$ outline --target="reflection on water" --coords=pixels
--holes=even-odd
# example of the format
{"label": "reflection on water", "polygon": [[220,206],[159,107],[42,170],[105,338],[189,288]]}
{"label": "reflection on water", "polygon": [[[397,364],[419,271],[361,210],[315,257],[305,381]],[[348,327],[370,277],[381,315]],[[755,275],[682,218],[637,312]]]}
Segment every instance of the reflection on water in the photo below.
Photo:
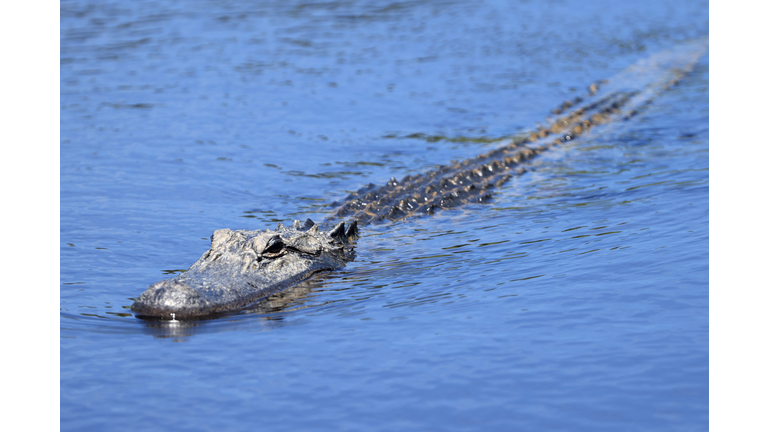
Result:
{"label": "reflection on water", "polygon": [[61,216],[61,425],[68,430],[174,429],[365,430],[584,430],[699,430],[708,423],[708,56],[682,82],[627,121],[531,160],[528,172],[507,182],[488,204],[475,204],[401,222],[365,227],[353,264],[274,296],[248,310],[212,320],[174,323],[138,320],[129,311],[131,301],[153,282],[186,269],[204,253],[216,228],[258,229],[294,219],[322,220],[336,202],[368,183],[380,184],[493,150],[499,137],[514,137],[544,124],[554,107],[587,91],[587,86],[678,42],[708,36],[707,2],[470,2],[458,1],[256,2],[67,0],[61,3]]}

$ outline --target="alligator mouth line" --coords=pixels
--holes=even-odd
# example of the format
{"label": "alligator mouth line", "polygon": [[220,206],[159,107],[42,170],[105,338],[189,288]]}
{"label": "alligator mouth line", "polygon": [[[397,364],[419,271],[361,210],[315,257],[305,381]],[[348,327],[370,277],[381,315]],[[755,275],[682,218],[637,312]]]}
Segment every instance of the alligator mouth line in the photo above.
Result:
{"label": "alligator mouth line", "polygon": [[[612,78],[591,84],[583,96],[562,103],[551,112],[557,116],[525,136],[502,140],[506,145],[476,157],[398,180],[394,178],[381,187],[370,184],[347,197],[326,220],[324,225],[332,228],[321,231],[320,226],[308,219],[303,224],[296,220],[290,228],[280,224],[273,230],[216,230],[211,237],[211,248],[185,272],[153,284],[130,307],[138,317],[154,319],[199,319],[240,310],[262,300],[271,294],[304,281],[318,273],[339,269],[355,258],[354,243],[358,236],[358,225],[406,219],[470,203],[485,202],[491,199],[493,190],[514,176],[525,173],[525,162],[547,150],[567,143],[598,127],[630,118],[689,73],[708,48],[708,38],[683,44],[640,61]],[[348,227],[342,219],[352,220]]]}

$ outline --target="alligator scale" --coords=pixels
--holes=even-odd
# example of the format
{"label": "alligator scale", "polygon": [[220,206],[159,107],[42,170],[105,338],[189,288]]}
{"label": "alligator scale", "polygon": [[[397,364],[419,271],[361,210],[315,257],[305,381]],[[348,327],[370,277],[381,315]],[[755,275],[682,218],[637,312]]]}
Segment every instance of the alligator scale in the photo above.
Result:
{"label": "alligator scale", "polygon": [[[280,224],[273,230],[216,230],[211,237],[211,248],[183,274],[152,284],[130,307],[138,316],[165,319],[198,317],[238,310],[249,306],[278,291],[296,284],[319,272],[339,269],[354,259],[354,241],[358,236],[358,225],[403,219],[473,202],[483,202],[489,200],[493,190],[511,177],[525,172],[524,162],[547,150],[577,138],[592,129],[633,116],[638,109],[675,84],[690,71],[707,49],[707,39],[690,42],[640,61],[610,80],[592,84],[584,96],[565,102],[553,111],[556,117],[523,138],[505,140],[504,146],[473,158],[420,175],[408,176],[398,181],[393,178],[384,186],[369,185],[350,195],[322,225],[332,227],[325,230],[310,220],[304,222],[296,221],[289,228]],[[342,219],[350,221],[348,227]]]}

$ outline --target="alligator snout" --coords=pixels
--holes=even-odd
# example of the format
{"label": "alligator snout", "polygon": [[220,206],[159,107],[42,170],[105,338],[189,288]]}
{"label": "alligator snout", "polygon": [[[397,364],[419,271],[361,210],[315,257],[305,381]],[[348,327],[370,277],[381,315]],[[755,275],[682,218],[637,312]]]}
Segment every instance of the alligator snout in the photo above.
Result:
{"label": "alligator snout", "polygon": [[167,279],[154,284],[142,294],[134,303],[131,307],[131,310],[139,315],[161,317],[171,319],[171,313],[175,313],[177,318],[199,315],[201,310],[205,310],[210,308],[210,302],[205,298],[196,290],[190,287],[183,282],[176,279]]}

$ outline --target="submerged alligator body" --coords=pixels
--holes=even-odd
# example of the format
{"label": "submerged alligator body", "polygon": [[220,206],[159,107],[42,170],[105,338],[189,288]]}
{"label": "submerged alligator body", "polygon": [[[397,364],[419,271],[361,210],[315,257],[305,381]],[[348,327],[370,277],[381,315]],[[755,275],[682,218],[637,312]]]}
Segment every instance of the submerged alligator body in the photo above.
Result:
{"label": "submerged alligator body", "polygon": [[[211,237],[211,248],[185,272],[175,277],[153,284],[130,307],[138,316],[165,319],[199,317],[238,310],[249,306],[276,292],[298,283],[319,272],[338,269],[354,258],[354,240],[358,235],[358,225],[403,219],[473,202],[484,202],[491,198],[492,190],[505,182],[512,176],[524,173],[526,161],[549,149],[577,138],[593,128],[633,116],[638,109],[675,84],[690,71],[707,48],[708,40],[697,40],[658,54],[637,63],[610,80],[592,84],[584,96],[565,102],[552,112],[558,117],[524,137],[507,140],[504,146],[482,155],[420,175],[408,176],[399,181],[393,178],[385,185],[380,187],[370,184],[347,198],[326,221],[335,223],[332,228],[324,231],[309,219],[303,224],[296,220],[290,228],[279,224],[275,230],[216,230]],[[341,219],[351,220],[348,229]]]}

